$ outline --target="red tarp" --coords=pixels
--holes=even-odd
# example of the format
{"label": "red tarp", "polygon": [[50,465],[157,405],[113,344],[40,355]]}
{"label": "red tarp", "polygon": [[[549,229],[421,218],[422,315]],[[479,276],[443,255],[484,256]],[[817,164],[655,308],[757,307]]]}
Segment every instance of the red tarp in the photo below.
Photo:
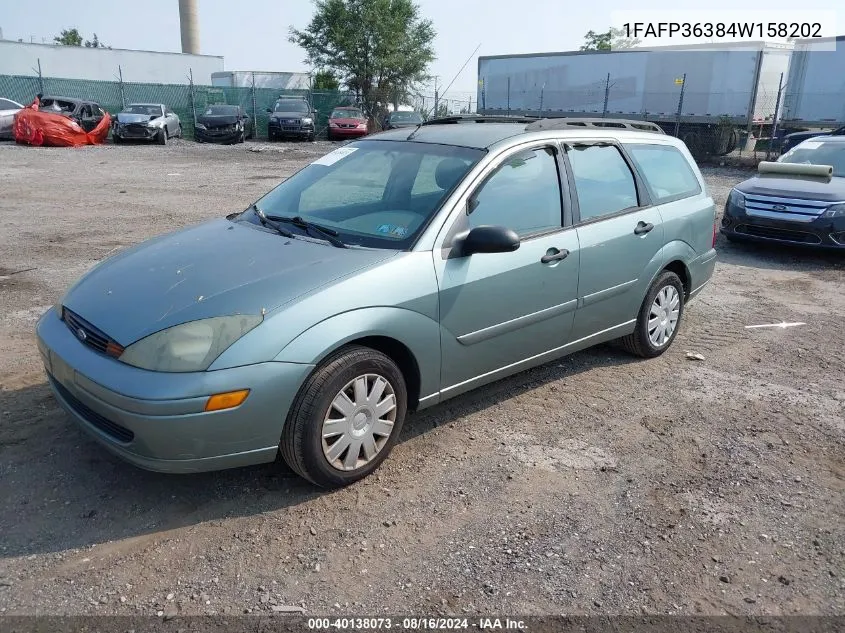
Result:
{"label": "red tarp", "polygon": [[87,132],[75,121],[63,115],[39,111],[39,101],[36,97],[34,102],[14,115],[13,134],[16,142],[26,144],[40,146],[74,146],[102,144],[108,135],[111,119],[107,113],[92,131]]}

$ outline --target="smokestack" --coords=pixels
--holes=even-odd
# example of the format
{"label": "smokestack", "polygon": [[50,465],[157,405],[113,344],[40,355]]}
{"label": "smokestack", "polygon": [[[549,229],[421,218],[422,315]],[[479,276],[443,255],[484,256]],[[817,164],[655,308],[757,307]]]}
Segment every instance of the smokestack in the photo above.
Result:
{"label": "smokestack", "polygon": [[182,52],[192,54],[199,54],[199,40],[197,0],[179,0],[179,6]]}

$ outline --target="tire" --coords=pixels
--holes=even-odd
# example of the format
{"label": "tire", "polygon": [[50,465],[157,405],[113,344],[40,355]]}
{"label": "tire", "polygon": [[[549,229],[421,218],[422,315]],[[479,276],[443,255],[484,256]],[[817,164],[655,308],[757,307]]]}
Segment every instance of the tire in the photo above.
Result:
{"label": "tire", "polygon": [[245,142],[245,132],[242,130],[236,142],[240,144]]}
{"label": "tire", "polygon": [[123,140],[120,136],[112,134],[112,140],[113,144],[120,144],[124,141]]}
{"label": "tire", "polygon": [[183,139],[183,131],[181,125],[181,123],[177,128],[177,133],[175,136],[181,139],[182,137]]}
{"label": "tire", "polygon": [[166,128],[163,127],[159,132],[157,136],[156,135],[156,140],[157,144],[162,145],[167,145],[167,133]]}
{"label": "tire", "polygon": [[[679,329],[683,315],[684,305],[684,289],[680,278],[674,273],[670,271],[663,271],[652,284],[641,306],[633,333],[620,339],[621,344],[629,353],[646,358],[654,358],[665,352],[671,345]],[[651,318],[652,308],[661,309],[657,303],[658,297],[662,294],[661,298],[670,308],[674,305],[672,298],[677,297],[676,314],[671,332],[663,341],[653,340],[649,333],[649,322]],[[672,315],[670,311],[668,323],[672,323]],[[658,323],[667,323],[661,319]],[[660,334],[658,329],[655,334]]]}
{"label": "tire", "polygon": [[[370,348],[355,345],[342,348],[329,356],[309,377],[296,396],[285,423],[280,443],[280,451],[286,464],[303,478],[320,487],[337,488],[349,485],[371,474],[386,459],[400,434],[407,408],[407,390],[402,372],[388,356]],[[355,391],[355,382],[364,379],[366,387],[358,393],[370,395],[377,383],[384,394],[392,391],[394,408],[373,417],[374,412]],[[346,422],[343,413],[332,404],[347,390],[346,400],[350,402],[350,413],[361,427],[356,427],[353,421]],[[339,419],[344,421],[342,426],[336,426],[337,434],[324,439],[324,424]],[[372,454],[368,457],[364,450],[368,438],[373,439],[369,444]],[[391,418],[392,426],[381,421]],[[353,459],[349,450],[357,449]],[[335,457],[331,452],[334,447],[338,453]],[[389,397],[380,398],[383,404]],[[333,464],[329,455],[336,458]]]}
{"label": "tire", "polygon": [[315,133],[311,133],[307,138],[307,142],[314,142],[315,140]]}

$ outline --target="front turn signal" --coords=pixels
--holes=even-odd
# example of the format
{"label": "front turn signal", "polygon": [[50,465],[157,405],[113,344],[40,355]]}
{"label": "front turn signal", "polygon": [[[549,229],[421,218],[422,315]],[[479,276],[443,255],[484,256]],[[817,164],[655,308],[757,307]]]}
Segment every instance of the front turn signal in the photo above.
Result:
{"label": "front turn signal", "polygon": [[245,401],[251,390],[248,389],[234,391],[216,394],[209,397],[205,406],[205,412],[224,410],[237,407]]}

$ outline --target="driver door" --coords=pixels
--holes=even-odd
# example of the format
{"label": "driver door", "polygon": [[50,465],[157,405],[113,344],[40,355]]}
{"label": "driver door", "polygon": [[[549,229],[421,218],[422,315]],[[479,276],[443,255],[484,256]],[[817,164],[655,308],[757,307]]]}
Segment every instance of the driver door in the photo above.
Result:
{"label": "driver door", "polygon": [[[441,391],[450,396],[550,359],[568,340],[577,303],[579,260],[578,236],[570,224],[569,196],[565,179],[561,178],[562,163],[559,148],[551,143],[520,147],[505,155],[482,176],[479,184],[460,204],[461,212],[453,221],[440,248],[434,248],[433,256],[439,287],[442,361]],[[460,255],[459,240],[469,230],[480,225],[500,225],[514,230],[520,236],[520,247],[513,252]]]}

